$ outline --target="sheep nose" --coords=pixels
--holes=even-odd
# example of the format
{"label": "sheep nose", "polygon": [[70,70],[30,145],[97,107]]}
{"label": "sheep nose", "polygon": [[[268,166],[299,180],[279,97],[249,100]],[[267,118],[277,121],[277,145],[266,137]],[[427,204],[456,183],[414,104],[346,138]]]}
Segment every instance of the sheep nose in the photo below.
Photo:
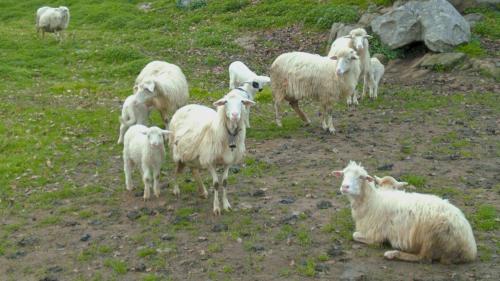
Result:
{"label": "sheep nose", "polygon": [[338,75],[342,75],[343,73],[344,72],[340,69],[336,69],[338,70],[336,71]]}
{"label": "sheep nose", "polygon": [[236,112],[232,112],[231,116],[232,114],[232,119],[235,120],[237,119],[238,115],[238,113]]}

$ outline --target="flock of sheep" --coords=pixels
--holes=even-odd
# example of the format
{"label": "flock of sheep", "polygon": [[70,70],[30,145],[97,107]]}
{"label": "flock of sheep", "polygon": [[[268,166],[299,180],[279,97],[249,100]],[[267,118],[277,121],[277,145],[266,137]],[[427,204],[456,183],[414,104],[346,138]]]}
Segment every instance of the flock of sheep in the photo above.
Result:
{"label": "flock of sheep", "polygon": [[[226,192],[228,172],[231,165],[241,162],[245,153],[246,128],[250,127],[249,116],[250,107],[255,105],[254,97],[267,83],[271,85],[277,125],[281,126],[280,104],[286,100],[304,122],[309,123],[309,119],[299,107],[299,101],[306,98],[321,102],[322,128],[331,133],[335,131],[332,119],[332,103],[345,99],[348,105],[358,105],[357,85],[359,78],[363,76],[363,97],[368,86],[370,98],[377,98],[378,85],[384,72],[384,66],[375,58],[370,58],[368,41],[370,37],[364,29],[353,29],[350,34],[334,41],[327,57],[303,52],[291,52],[277,56],[270,69],[270,77],[257,75],[242,62],[236,61],[229,66],[231,91],[212,104],[216,109],[196,104],[187,104],[189,96],[187,80],[180,68],[176,65],[161,61],[153,61],[146,65],[135,81],[132,94],[124,102],[120,118],[120,133],[118,142],[124,145],[123,154],[126,189],[132,190],[132,169],[140,166],[145,187],[144,200],[150,199],[151,184],[156,197],[160,195],[159,180],[161,166],[165,159],[165,140],[171,149],[171,156],[175,164],[173,193],[178,197],[180,192],[178,179],[184,168],[189,167],[197,183],[200,197],[207,198],[208,193],[200,174],[200,170],[208,170],[211,174],[214,193],[213,212],[217,215],[221,215],[221,206],[218,193],[222,185],[222,209],[227,211],[231,209]],[[389,176],[383,178],[371,177],[361,165],[351,161],[344,170],[331,172],[334,176],[343,177],[340,191],[349,198],[356,227],[353,240],[369,244],[388,242],[397,250],[388,251],[383,255],[388,259],[396,259],[409,261],[438,260],[444,263],[457,263],[473,261],[478,253],[471,226],[461,211],[447,201],[433,195],[406,192],[400,189],[407,183],[397,181]],[[37,10],[36,21],[37,31],[56,33],[61,40],[60,32],[67,28],[69,20],[69,10],[65,7],[54,8],[43,7]],[[147,127],[150,111],[154,108],[160,111],[166,130],[155,127]],[[221,166],[224,170],[220,181],[216,168]],[[170,122],[167,116],[173,112]]]}

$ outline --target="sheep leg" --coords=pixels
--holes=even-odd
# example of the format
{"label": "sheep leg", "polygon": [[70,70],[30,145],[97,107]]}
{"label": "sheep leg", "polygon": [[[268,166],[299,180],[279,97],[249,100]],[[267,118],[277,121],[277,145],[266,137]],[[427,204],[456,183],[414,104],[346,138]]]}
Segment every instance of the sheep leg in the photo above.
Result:
{"label": "sheep leg", "polygon": [[275,113],[275,117],[276,123],[278,127],[282,127],[282,123],[281,119],[282,119],[280,111],[280,101],[275,100],[274,105]]}
{"label": "sheep leg", "polygon": [[132,191],[133,188],[132,183],[132,162],[125,154],[124,156],[124,168],[125,178],[126,188],[128,191]]}
{"label": "sheep leg", "polygon": [[160,177],[160,169],[153,171],[153,187],[154,195],[158,198],[160,195],[159,181]]}
{"label": "sheep leg", "polygon": [[160,114],[163,121],[164,121],[165,129],[168,129],[168,125],[169,121],[167,112],[163,111],[160,111]]}
{"label": "sheep leg", "polygon": [[219,198],[218,199],[219,182],[215,167],[211,166],[210,165],[209,170],[213,179],[214,195],[213,208],[213,212],[216,216],[221,214]]}
{"label": "sheep leg", "polygon": [[151,181],[152,183],[151,171],[147,168],[143,167],[143,173],[144,191],[144,197],[143,195],[144,201],[145,201],[149,199],[150,197]]}
{"label": "sheep leg", "polygon": [[361,97],[364,98],[366,96],[366,92],[367,82],[369,78],[368,75],[367,71],[364,71],[363,78],[363,88]]}
{"label": "sheep leg", "polygon": [[358,242],[366,244],[373,244],[373,241],[370,239],[366,237],[360,232],[354,232],[353,235],[353,239]]}
{"label": "sheep leg", "polygon": [[245,114],[244,112],[245,116],[244,118],[245,120],[245,126],[248,128],[250,128],[249,118],[250,110],[251,109],[247,108],[243,110],[245,110]]}
{"label": "sheep leg", "polygon": [[229,211],[231,208],[231,206],[227,198],[226,189],[227,185],[227,181],[229,169],[229,165],[225,165],[224,168],[222,183],[222,187],[223,195],[222,199],[223,203],[223,208],[225,211]]}
{"label": "sheep leg", "polygon": [[192,168],[192,173],[194,177],[198,184],[198,191],[201,198],[207,199],[208,197],[208,193],[202,180],[200,173],[198,169]]}
{"label": "sheep leg", "polygon": [[423,258],[418,255],[408,253],[396,250],[390,250],[392,251],[387,251],[383,254],[386,259],[393,260],[395,259],[400,260],[412,262],[417,262],[422,260]]}
{"label": "sheep leg", "polygon": [[185,165],[181,162],[177,162],[176,165],[176,170],[174,174],[174,188],[172,192],[176,197],[180,197],[180,191],[178,181],[178,179],[183,170]]}
{"label": "sheep leg", "polygon": [[310,124],[310,121],[303,111],[299,108],[298,101],[296,100],[291,100],[293,101],[289,101],[290,106],[291,106],[303,121],[308,125]]}
{"label": "sheep leg", "polygon": [[120,124],[120,131],[119,138],[117,142],[118,144],[122,144],[123,142],[123,138],[125,133],[127,129],[127,126],[123,124]]}

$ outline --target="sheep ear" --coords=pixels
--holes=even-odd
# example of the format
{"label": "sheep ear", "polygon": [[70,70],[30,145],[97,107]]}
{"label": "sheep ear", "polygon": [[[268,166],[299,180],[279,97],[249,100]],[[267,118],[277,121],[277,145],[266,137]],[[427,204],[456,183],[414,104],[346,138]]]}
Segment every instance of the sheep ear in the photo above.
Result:
{"label": "sheep ear", "polygon": [[369,39],[374,38],[370,35],[364,35],[363,38]]}
{"label": "sheep ear", "polygon": [[365,180],[369,182],[373,182],[374,180],[374,178],[368,175],[364,176],[360,176],[360,178]]}
{"label": "sheep ear", "polygon": [[143,87],[147,90],[152,93],[154,92],[155,84],[153,81],[146,81],[148,82],[144,83]]}
{"label": "sheep ear", "polygon": [[356,55],[354,53],[351,58],[352,60],[356,60],[360,58]]}
{"label": "sheep ear", "polygon": [[270,77],[266,76],[263,76],[263,82],[266,83],[270,83],[271,79],[270,81]]}
{"label": "sheep ear", "polygon": [[382,179],[375,175],[374,174],[374,179],[376,184],[380,184]]}
{"label": "sheep ear", "polygon": [[352,35],[349,34],[342,37],[347,38],[352,39]]}
{"label": "sheep ear", "polygon": [[397,188],[400,188],[408,185],[408,183],[406,182],[397,182],[396,185]]}
{"label": "sheep ear", "polygon": [[138,85],[134,85],[133,90],[134,95],[138,90]]}
{"label": "sheep ear", "polygon": [[164,136],[166,136],[172,132],[168,130],[163,130],[161,131]]}
{"label": "sheep ear", "polygon": [[339,170],[334,170],[336,171],[332,171],[330,174],[331,176],[335,176],[335,177],[339,178],[343,176],[343,171]]}
{"label": "sheep ear", "polygon": [[222,106],[226,104],[227,102],[227,100],[226,100],[223,98],[213,103],[214,106]]}
{"label": "sheep ear", "polygon": [[338,60],[338,57],[336,56],[331,56],[330,59],[333,60]]}
{"label": "sheep ear", "polygon": [[242,103],[246,106],[248,106],[246,107],[252,106],[256,104],[255,102],[248,99],[242,99]]}

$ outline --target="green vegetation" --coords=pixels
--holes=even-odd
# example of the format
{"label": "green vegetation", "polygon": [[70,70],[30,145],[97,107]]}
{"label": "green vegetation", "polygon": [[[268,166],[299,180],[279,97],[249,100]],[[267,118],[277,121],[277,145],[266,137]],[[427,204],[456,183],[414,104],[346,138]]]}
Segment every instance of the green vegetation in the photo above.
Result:
{"label": "green vegetation", "polygon": [[498,220],[497,214],[497,210],[493,205],[480,205],[476,212],[474,216],[474,223],[476,227],[477,228],[484,231],[490,231],[499,229],[500,223]]}
{"label": "green vegetation", "polygon": [[111,268],[115,273],[122,275],[126,273],[127,271],[127,267],[126,263],[120,260],[116,259],[108,259],[104,260],[104,266]]}
{"label": "green vegetation", "polygon": [[486,51],[483,49],[479,40],[473,40],[468,43],[460,46],[456,48],[457,51],[462,52],[466,54],[470,57],[482,57],[486,55]]}
{"label": "green vegetation", "polygon": [[404,181],[408,182],[409,185],[412,185],[418,188],[424,187],[426,183],[426,178],[420,175],[406,174],[408,175],[404,175],[401,177]]}
{"label": "green vegetation", "polygon": [[470,8],[466,10],[466,13],[481,13],[484,17],[484,19],[476,24],[473,28],[472,31],[477,34],[487,37],[491,39],[500,39],[500,10],[499,12],[500,5],[497,4],[497,9],[491,9],[487,7],[482,7]]}

